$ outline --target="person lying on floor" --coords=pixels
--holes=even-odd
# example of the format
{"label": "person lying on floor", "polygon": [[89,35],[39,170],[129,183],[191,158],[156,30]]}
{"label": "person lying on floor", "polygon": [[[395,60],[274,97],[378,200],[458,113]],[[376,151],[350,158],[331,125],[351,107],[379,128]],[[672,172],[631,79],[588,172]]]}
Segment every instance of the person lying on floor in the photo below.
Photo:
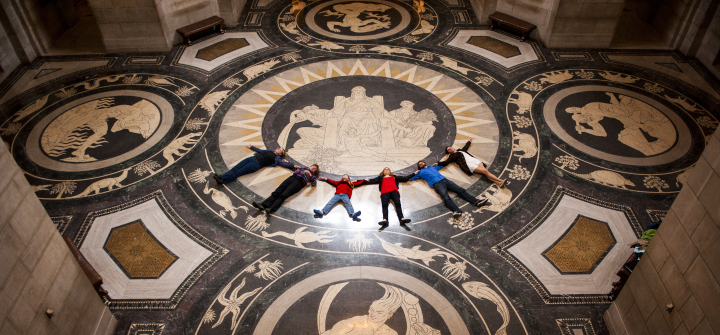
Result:
{"label": "person lying on floor", "polygon": [[438,162],[437,165],[445,167],[451,163],[456,162],[462,171],[471,176],[475,173],[484,175],[492,182],[499,187],[502,188],[507,184],[506,180],[502,180],[497,177],[488,171],[485,163],[468,152],[472,139],[470,139],[462,149],[456,149],[450,146],[446,147],[446,153],[450,155],[446,160]]}
{"label": "person lying on floor", "polygon": [[269,215],[279,209],[286,199],[302,190],[302,188],[309,184],[315,186],[316,184],[317,176],[320,170],[318,164],[312,164],[309,168],[299,167],[294,171],[294,173],[281,183],[271,194],[271,196],[266,199],[262,203],[252,202],[252,205],[259,210]]}
{"label": "person lying on floor", "polygon": [[350,182],[349,175],[344,174],[341,180],[336,181],[336,180],[327,179],[322,177],[319,179],[333,185],[336,189],[335,194],[322,210],[313,209],[313,212],[317,218],[321,218],[329,213],[329,212],[335,204],[341,201],[344,203],[347,212],[352,219],[356,221],[360,221],[359,216],[361,215],[361,211],[355,212],[350,200],[351,199],[354,188],[362,184],[367,180],[363,179],[354,182]]}
{"label": "person lying on floor", "polygon": [[459,186],[452,181],[444,177],[439,171],[443,166],[434,166],[430,167],[423,161],[419,161],[417,165],[419,169],[410,180],[424,179],[436,192],[443,199],[445,206],[453,212],[453,217],[458,218],[462,217],[462,212],[449,195],[448,191],[454,192],[469,203],[474,205],[480,207],[487,203],[488,199],[479,200],[472,196],[463,188]]}
{"label": "person lying on floor", "polygon": [[397,176],[392,173],[389,167],[385,167],[378,177],[367,180],[367,184],[378,184],[381,195],[381,199],[383,218],[378,224],[384,227],[388,227],[388,211],[389,201],[392,200],[401,226],[404,226],[412,220],[404,218],[404,217],[400,200],[399,187],[399,183],[409,181],[412,175],[404,176]]}
{"label": "person lying on floor", "polygon": [[273,151],[271,150],[263,150],[248,144],[246,147],[256,152],[253,156],[248,157],[241,161],[228,171],[220,176],[213,174],[213,178],[219,186],[228,183],[244,175],[255,172],[264,167],[270,167],[281,166],[292,170],[298,167],[283,159],[286,153],[283,148],[278,148]]}

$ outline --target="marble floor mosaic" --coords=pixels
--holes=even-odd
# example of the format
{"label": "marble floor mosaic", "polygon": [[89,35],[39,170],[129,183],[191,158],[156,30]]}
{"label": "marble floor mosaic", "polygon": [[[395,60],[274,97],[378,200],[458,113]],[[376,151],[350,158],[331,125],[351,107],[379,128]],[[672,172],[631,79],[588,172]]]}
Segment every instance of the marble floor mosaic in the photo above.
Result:
{"label": "marble floor mosaic", "polygon": [[[108,305],[118,320],[117,334],[346,334],[469,334],[608,334],[602,315],[609,305],[611,285],[644,227],[664,216],[719,123],[720,83],[696,61],[673,52],[657,50],[552,50],[537,42],[480,25],[467,2],[379,0],[308,1],[298,12],[285,1],[249,1],[236,27],[167,53],[45,57],[15,71],[0,86],[0,135],[60,231],[73,240],[104,279]],[[347,173],[351,181],[375,178],[387,166],[397,177],[415,174],[420,159],[431,165],[445,158],[448,145],[459,149],[470,142],[467,152],[486,165],[488,172],[507,182],[502,188],[480,173],[467,174],[454,162],[438,172],[468,192],[466,198],[450,193],[461,212],[454,216],[435,189],[419,179],[397,184],[406,226],[391,213],[388,227],[377,226],[382,217],[380,190],[373,185],[354,185],[351,209],[339,203],[320,219],[312,210],[322,208],[336,193],[335,185],[321,181],[292,195],[270,215],[254,208],[293,175],[292,166],[320,165],[320,177],[339,181]],[[280,165],[262,168],[220,185],[213,179],[254,155],[249,146],[272,150],[284,147],[291,170]],[[476,208],[477,199],[489,199]]]}

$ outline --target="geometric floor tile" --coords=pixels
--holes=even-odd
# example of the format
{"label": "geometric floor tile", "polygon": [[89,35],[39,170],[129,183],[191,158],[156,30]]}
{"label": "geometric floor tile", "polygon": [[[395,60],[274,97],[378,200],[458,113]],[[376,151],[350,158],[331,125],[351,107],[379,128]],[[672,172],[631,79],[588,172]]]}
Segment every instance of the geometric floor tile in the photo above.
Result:
{"label": "geometric floor tile", "polygon": [[151,232],[147,230],[140,220],[134,222],[118,227],[113,228],[105,244],[104,248],[108,253],[120,266],[131,279],[147,278],[159,278],[169,266],[178,258],[169,251],[155,239]]}
{"label": "geometric floor tile", "polygon": [[[177,63],[210,72],[225,64],[230,62],[242,56],[269,46],[256,32],[227,32],[224,34],[213,37],[190,46],[186,46],[181,55]],[[209,56],[204,54],[208,53],[207,48],[226,41],[227,40],[233,40],[244,41],[246,45],[241,47],[233,48],[229,51],[225,50],[221,54]]]}
{"label": "geometric floor tile", "polygon": [[103,278],[103,286],[109,293],[109,301],[111,308],[147,308],[152,304],[154,308],[162,307],[171,308],[176,305],[199,276],[228,251],[205,238],[187,224],[170,208],[161,191],[159,190],[150,194],[127,203],[91,213],[87,216],[75,241],[88,261]]}
{"label": "geometric floor tile", "polygon": [[445,45],[468,51],[475,55],[486,59],[500,66],[505,69],[509,69],[519,65],[536,61],[539,59],[532,45],[518,40],[500,33],[488,30],[459,30],[455,36]]}
{"label": "geometric floor tile", "polygon": [[591,273],[597,265],[616,242],[606,223],[578,215],[573,224],[561,238],[543,254],[559,271],[565,274],[570,274]]}
{"label": "geometric floor tile", "polygon": [[[616,273],[632,253],[628,245],[636,241],[639,235],[639,226],[632,211],[627,207],[608,203],[590,198],[558,186],[551,200],[540,213],[526,227],[493,248],[523,273],[546,302],[551,301],[573,303],[564,297],[575,295],[588,295],[586,299],[593,299],[597,303],[608,301],[606,297],[617,278]],[[562,252],[555,252],[555,258],[546,255],[565,247],[564,252],[575,252],[575,257],[570,264],[557,261]],[[572,247],[584,249],[586,260],[576,254],[578,250],[572,251]],[[578,274],[578,269],[588,269],[586,273]],[[590,235],[594,235],[590,244]]]}

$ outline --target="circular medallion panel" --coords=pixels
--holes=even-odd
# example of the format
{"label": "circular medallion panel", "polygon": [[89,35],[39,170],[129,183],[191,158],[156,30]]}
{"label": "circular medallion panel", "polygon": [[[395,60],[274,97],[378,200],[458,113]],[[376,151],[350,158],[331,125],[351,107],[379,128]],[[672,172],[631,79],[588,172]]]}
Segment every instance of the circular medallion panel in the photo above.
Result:
{"label": "circular medallion panel", "polygon": [[[341,59],[304,65],[278,74],[259,83],[241,95],[224,115],[218,138],[220,155],[224,165],[217,168],[217,172],[225,172],[254,153],[245,146],[273,149],[283,147],[288,151],[287,160],[302,165],[319,164],[321,172],[330,179],[338,179],[343,174],[349,174],[354,180],[378,175],[385,167],[390,167],[396,174],[405,175],[416,171],[416,162],[423,159],[431,165],[445,156],[445,146],[463,147],[469,139],[474,139],[469,152],[490,165],[495,158],[499,144],[499,129],[493,113],[473,90],[461,83],[436,71],[413,64],[375,59]],[[286,169],[277,167],[242,176],[237,180],[260,197],[267,197],[291,172]],[[403,206],[407,212],[421,210],[443,202],[439,197],[429,196],[427,184],[421,180],[405,184]],[[478,175],[467,176],[454,164],[442,170],[459,185],[467,188],[478,182]],[[308,205],[305,198],[316,189],[307,187],[298,197],[298,201],[288,200],[283,207],[306,212]],[[325,193],[325,183],[319,183],[317,189]],[[369,201],[380,201],[370,196]],[[319,201],[326,200],[313,195]]]}
{"label": "circular medallion panel", "polygon": [[343,334],[343,330],[361,325],[372,334],[446,334],[470,334],[468,329],[460,315],[448,300],[431,287],[414,277],[392,270],[375,267],[363,267],[362,274],[357,266],[331,270],[318,274],[306,279],[290,288],[273,302],[260,319],[253,334],[288,334],[299,325],[307,323],[302,329],[312,329],[317,327],[319,334]]}
{"label": "circular medallion panel", "polygon": [[383,0],[368,0],[364,1],[342,0],[334,0],[327,2],[323,2],[308,10],[305,16],[305,23],[309,30],[323,36],[341,40],[353,40],[360,41],[382,39],[397,34],[411,25],[412,16],[409,10],[398,4]]}
{"label": "circular medallion panel", "polygon": [[579,150],[604,160],[629,165],[656,165],[668,163],[677,160],[687,153],[691,146],[692,140],[689,129],[683,120],[667,106],[647,96],[625,89],[615,87],[592,85],[584,85],[562,89],[548,98],[544,106],[543,113],[546,121],[553,132],[564,141]]}
{"label": "circular medallion panel", "polygon": [[[281,98],[269,111],[263,124],[263,137],[266,147],[281,147],[286,149],[290,157],[303,165],[320,164],[324,172],[340,175],[347,173],[356,176],[374,175],[387,166],[396,171],[412,166],[420,160],[437,161],[444,155],[445,146],[453,145],[456,133],[456,124],[451,111],[438,97],[430,94],[422,88],[397,79],[369,76],[332,78],[307,85],[295,90]],[[323,91],[331,94],[315,94]]]}
{"label": "circular medallion panel", "polygon": [[32,129],[27,140],[27,153],[29,158],[38,165],[52,170],[71,172],[94,170],[114,165],[132,158],[154,146],[168,133],[174,118],[173,108],[169,102],[158,95],[144,91],[124,90],[93,94],[71,102],[53,111],[43,119]]}

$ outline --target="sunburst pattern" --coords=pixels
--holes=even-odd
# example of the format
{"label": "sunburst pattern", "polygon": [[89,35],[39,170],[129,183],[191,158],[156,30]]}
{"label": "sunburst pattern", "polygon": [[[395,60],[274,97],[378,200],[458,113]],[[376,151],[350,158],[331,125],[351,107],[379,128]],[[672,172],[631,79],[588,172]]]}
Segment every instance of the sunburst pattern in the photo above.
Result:
{"label": "sunburst pattern", "polygon": [[[344,59],[316,63],[289,70],[267,79],[255,86],[237,100],[230,108],[223,121],[220,131],[220,150],[224,161],[228,168],[254,153],[245,146],[252,145],[264,149],[266,140],[262,134],[263,122],[268,111],[287,94],[303,86],[326,79],[349,76],[367,76],[391,78],[417,86],[441,100],[452,113],[456,124],[455,146],[463,146],[468,139],[473,139],[472,153],[489,163],[493,160],[497,150],[498,129],[494,116],[482,99],[468,87],[453,79],[436,71],[412,64],[392,61],[364,59]],[[240,182],[261,196],[266,196],[290,174],[289,170],[277,167],[241,177]],[[414,211],[439,203],[440,199],[422,180],[402,185],[405,211]],[[334,192],[332,186],[321,184],[316,188],[307,188],[288,202],[285,206],[302,211],[322,206]],[[469,177],[453,165],[443,170],[444,174],[462,186],[467,187],[478,181],[476,176]],[[371,187],[357,189],[356,196],[364,200],[379,201],[370,196]],[[305,106],[294,106],[289,102],[293,109],[300,109]]]}

